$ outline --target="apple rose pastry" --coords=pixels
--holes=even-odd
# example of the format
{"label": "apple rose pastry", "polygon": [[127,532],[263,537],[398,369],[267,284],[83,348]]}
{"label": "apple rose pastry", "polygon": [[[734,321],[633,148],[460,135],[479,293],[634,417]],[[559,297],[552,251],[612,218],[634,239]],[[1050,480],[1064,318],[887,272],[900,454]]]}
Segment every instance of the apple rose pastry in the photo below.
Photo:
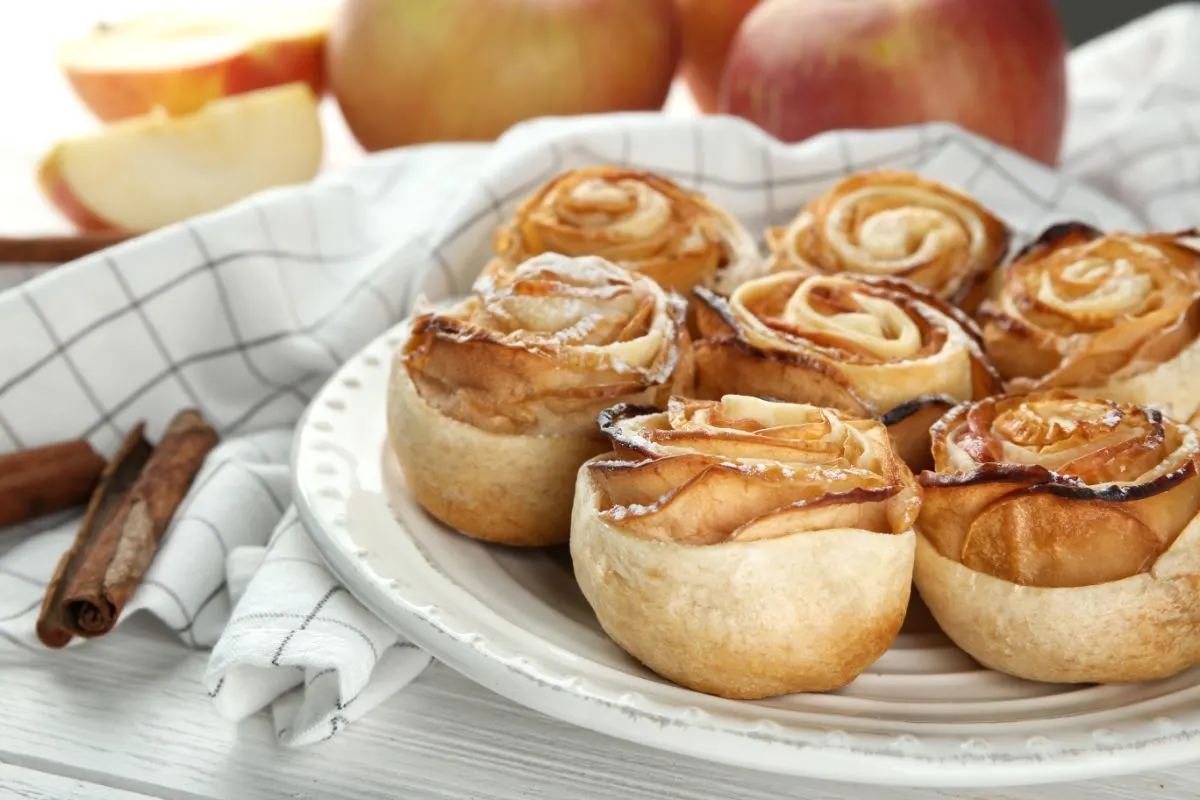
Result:
{"label": "apple rose pastry", "polygon": [[579,472],[571,534],[571,552],[576,578],[604,630],[620,647],[663,677],[692,689],[731,698],[752,699],[803,691],[828,691],[848,684],[887,650],[902,625],[910,592],[915,533],[911,530],[920,506],[919,488],[879,423],[808,405],[784,404],[743,396],[727,396],[716,402],[672,398],[664,411],[622,404],[602,414],[599,421],[615,452],[589,460]]}
{"label": "apple rose pastry", "polygon": [[502,268],[546,251],[574,256],[596,255],[650,277],[668,289],[685,292],[696,286],[713,287],[724,294],[742,281],[766,271],[756,242],[740,223],[699,194],[687,191],[668,179],[651,173],[608,166],[597,166],[564,172],[519,205],[513,220],[496,231],[493,244]]}
{"label": "apple rose pastry", "polygon": [[907,279],[947,301],[971,311],[982,299],[986,284],[1008,251],[1010,232],[1007,225],[974,200],[943,185],[907,172],[875,171],[853,175],[814,199],[786,226],[767,230],[767,240],[771,254],[768,268],[773,272],[794,270],[809,274],[834,274],[847,273]]}
{"label": "apple rose pastry", "polygon": [[949,409],[961,402],[1000,392],[1000,381],[980,348],[976,326],[965,314],[904,280],[858,276],[828,276],[786,272],[750,281],[738,287],[728,299],[698,288],[697,396],[712,399],[730,392],[823,405],[860,415],[877,417],[887,425],[903,458],[914,471],[931,466],[929,427]]}
{"label": "apple rose pastry", "polygon": [[918,478],[926,493],[919,517],[915,583],[940,626],[963,650],[988,667],[1026,679],[1065,683],[1112,683],[1164,678],[1200,662],[1200,478],[1197,474],[1198,442],[1195,430],[1146,407],[1082,398],[1056,390],[1021,396],[1003,396],[957,407],[940,421],[933,430],[936,472],[925,472]]}
{"label": "apple rose pastry", "polygon": [[502,283],[479,283],[473,296],[446,310],[421,312],[411,323],[411,334],[393,362],[387,409],[390,441],[415,498],[433,517],[473,537],[515,545],[543,545],[567,542],[575,474],[582,462],[606,449],[595,423],[598,412],[617,402],[659,403],[674,393],[691,391],[692,357],[685,323],[686,303],[649,280],[600,259],[546,255],[524,262]]}
{"label": "apple rose pastry", "polygon": [[1064,387],[1077,394],[1137,404],[1155,404],[1175,418],[1196,423],[1200,399],[1200,255],[1186,244],[1186,234],[1106,235],[1084,224],[1072,223],[1052,227],[1010,264],[994,293],[978,312],[985,347],[1012,393]]}

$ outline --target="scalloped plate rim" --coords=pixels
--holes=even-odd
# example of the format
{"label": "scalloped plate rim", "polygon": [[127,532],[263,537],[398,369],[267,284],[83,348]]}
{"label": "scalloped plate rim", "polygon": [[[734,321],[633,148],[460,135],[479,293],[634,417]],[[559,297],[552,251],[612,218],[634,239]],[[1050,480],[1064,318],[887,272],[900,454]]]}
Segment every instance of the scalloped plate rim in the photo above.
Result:
{"label": "scalloped plate rim", "polygon": [[[564,721],[619,738],[718,763],[788,775],[863,784],[926,787],[992,787],[1026,785],[1115,776],[1183,764],[1200,756],[1200,714],[1175,733],[1117,746],[1096,745],[1092,750],[1017,754],[974,748],[970,739],[961,740],[960,756],[953,758],[888,751],[885,737],[896,743],[902,736],[865,736],[767,721],[751,723],[700,707],[715,699],[696,693],[695,703],[661,708],[640,694],[641,680],[629,675],[611,685],[598,685],[594,678],[557,678],[553,673],[570,674],[570,668],[547,669],[531,653],[504,654],[507,648],[472,627],[487,627],[471,617],[471,610],[414,598],[380,575],[344,541],[353,534],[338,534],[327,515],[314,506],[306,462],[313,458],[310,427],[314,411],[341,384],[361,373],[370,354],[385,376],[390,369],[396,326],[373,340],[333,374],[315,396],[298,423],[291,454],[293,501],[306,530],[326,563],[349,592],[386,623],[461,674],[515,702]],[[470,594],[427,562],[421,570],[469,599]],[[361,403],[381,415],[385,398],[365,392]],[[682,728],[687,736],[663,736],[666,727]],[[379,458],[368,453],[363,463],[380,470]],[[852,747],[856,738],[863,742],[878,739],[875,748]],[[802,736],[827,738],[820,745],[798,740]],[[405,527],[393,517],[396,532],[408,536]],[[377,454],[381,441],[369,443]]]}

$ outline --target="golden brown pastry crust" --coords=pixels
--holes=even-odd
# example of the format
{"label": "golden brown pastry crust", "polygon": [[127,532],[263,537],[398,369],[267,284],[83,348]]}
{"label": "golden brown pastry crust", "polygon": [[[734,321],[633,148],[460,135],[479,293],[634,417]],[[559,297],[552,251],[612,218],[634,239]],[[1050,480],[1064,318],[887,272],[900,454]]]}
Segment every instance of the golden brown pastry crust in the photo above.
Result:
{"label": "golden brown pastry crust", "polygon": [[920,537],[915,580],[921,595],[948,636],[983,664],[1024,678],[1058,682],[1121,682],[1161,678],[1200,661],[1200,446],[1195,431],[1148,408],[1082,398],[1060,390],[1020,396],[1002,396],[960,406],[946,415],[932,430],[936,470],[919,476],[925,495],[917,527]]}
{"label": "golden brown pastry crust", "polygon": [[1052,227],[1014,259],[979,312],[984,344],[1012,393],[1062,387],[1078,393],[1137,404],[1157,404],[1177,419],[1190,420],[1200,409],[1200,257],[1186,242],[1195,232],[1143,235],[1107,234],[1077,222]]}
{"label": "golden brown pastry crust", "polygon": [[574,489],[574,477],[580,463],[605,450],[605,444],[587,435],[538,436],[494,433],[448,417],[422,399],[403,364],[402,355],[397,354],[391,375],[387,404],[389,443],[403,470],[405,481],[419,504],[434,518],[474,538],[514,546],[538,546],[565,542],[570,523],[564,523],[564,511],[569,515]]}
{"label": "golden brown pastry crust", "polygon": [[498,281],[480,280],[472,296],[447,310],[422,312],[408,325],[410,334],[392,366],[388,404],[390,441],[419,503],[442,522],[476,538],[521,545],[540,545],[567,541],[574,475],[580,463],[604,449],[603,439],[595,429],[596,413],[616,402],[661,403],[674,392],[689,392],[692,382],[692,354],[684,320],[686,304],[651,281],[600,259],[545,255],[526,262]]}
{"label": "golden brown pastry crust", "polygon": [[571,537],[572,558],[578,583],[605,631],[621,647],[657,673],[686,687],[730,698],[759,698],[801,691],[826,691],[846,685],[884,653],[899,631],[909,599],[914,540],[911,526],[920,505],[920,493],[881,425],[825,409],[730,395],[718,402],[672,398],[666,411],[620,406],[601,415],[601,425],[615,451],[589,460],[579,471]]}
{"label": "golden brown pastry crust", "polygon": [[844,275],[830,276],[786,272],[747,282],[726,299],[704,290],[697,290],[697,396],[710,399],[734,392],[828,406],[851,413],[883,419],[896,439],[902,455],[914,470],[931,466],[928,430],[935,420],[959,402],[984,397],[1000,391],[999,379],[982,351],[974,323],[965,314],[903,280]]}
{"label": "golden brown pastry crust", "polygon": [[798,271],[808,274],[854,274],[907,279],[945,300],[971,311],[978,305],[988,279],[1006,255],[1011,235],[1007,225],[970,197],[943,185],[908,172],[879,170],[852,175],[808,203],[788,225],[767,230],[771,272]]}
{"label": "golden brown pastry crust", "polygon": [[688,191],[667,178],[644,171],[601,165],[567,171],[547,183],[519,205],[513,219],[498,229],[493,240],[498,259],[490,269],[499,271],[546,251],[574,256],[595,255],[651,277],[667,289],[684,292],[701,285],[725,293],[744,280],[764,273],[765,267],[756,241],[737,220],[698,193]]}

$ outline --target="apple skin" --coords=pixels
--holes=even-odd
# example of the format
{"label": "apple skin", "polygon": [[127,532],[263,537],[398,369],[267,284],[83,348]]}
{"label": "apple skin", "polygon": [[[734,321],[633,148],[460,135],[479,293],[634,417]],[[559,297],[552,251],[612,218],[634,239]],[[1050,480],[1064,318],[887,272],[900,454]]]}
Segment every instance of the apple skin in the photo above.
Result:
{"label": "apple skin", "polygon": [[55,145],[41,160],[37,168],[37,182],[46,199],[65,217],[83,232],[115,230],[119,227],[99,216],[84,204],[71,189],[61,171],[60,145]]}
{"label": "apple skin", "polygon": [[326,47],[328,83],[356,140],[368,151],[426,142],[492,140],[522,119],[627,110],[658,110],[665,103],[678,63],[682,42],[674,0],[345,0],[334,22]]}
{"label": "apple skin", "polygon": [[947,120],[1051,166],[1057,162],[1062,142],[1066,109],[1066,42],[1051,0],[766,0],[745,19],[731,49],[721,90],[720,110],[748,119],[783,141],[797,141],[827,130],[890,127]]}
{"label": "apple skin", "polygon": [[318,174],[323,146],[317,98],[302,81],[220,99],[189,115],[171,116],[161,112],[123,120],[89,134],[56,142],[37,166],[37,184],[49,202],[81,231],[117,231],[141,233],[224,207],[264,189],[305,182]]}
{"label": "apple skin", "polygon": [[683,43],[681,73],[700,111],[713,114],[718,108],[721,79],[730,47],[741,23],[759,0],[677,0],[682,29]]}
{"label": "apple skin", "polygon": [[64,65],[63,70],[75,93],[96,117],[105,122],[112,122],[149,113],[158,106],[173,116],[190,114],[215,99],[293,82],[305,82],[318,97],[324,90],[324,33],[294,40],[267,42],[222,60],[165,70],[90,70]]}

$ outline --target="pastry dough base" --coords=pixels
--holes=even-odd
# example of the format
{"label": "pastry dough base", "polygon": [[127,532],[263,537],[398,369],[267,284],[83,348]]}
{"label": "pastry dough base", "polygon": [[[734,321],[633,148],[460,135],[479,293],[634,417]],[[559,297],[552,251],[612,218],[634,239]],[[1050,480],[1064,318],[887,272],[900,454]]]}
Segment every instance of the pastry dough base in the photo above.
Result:
{"label": "pastry dough base", "polygon": [[1151,571],[1118,581],[1077,588],[1023,587],[971,569],[943,556],[918,531],[914,579],[919,593],[943,631],[965,652],[986,667],[1025,679],[1055,683],[1121,683],[1166,678],[1200,662],[1200,526],[1193,521]]}
{"label": "pastry dough base", "polygon": [[893,642],[903,622],[910,596],[915,534],[911,531],[893,535],[850,529],[805,533],[775,539],[704,546],[690,546],[633,537],[608,524],[598,513],[598,493],[585,467],[578,475],[570,545],[576,579],[605,632],[617,645],[662,677],[694,690],[733,699],[755,699],[806,691],[827,691],[845,686],[879,658]]}
{"label": "pastry dough base", "polygon": [[1072,388],[1069,390],[1084,397],[1095,397],[1141,405],[1149,405],[1161,408],[1166,415],[1179,421],[1194,424],[1198,420],[1200,408],[1200,340],[1196,340],[1174,358],[1161,364],[1149,371],[1118,381],[1113,381],[1101,387]]}
{"label": "pastry dough base", "polygon": [[446,416],[422,399],[398,355],[393,359],[387,397],[388,438],[404,472],[407,484],[422,507],[441,522],[469,536],[487,541],[519,546],[541,546],[568,542],[575,473],[581,463],[607,449],[608,445],[600,438],[495,434]]}

